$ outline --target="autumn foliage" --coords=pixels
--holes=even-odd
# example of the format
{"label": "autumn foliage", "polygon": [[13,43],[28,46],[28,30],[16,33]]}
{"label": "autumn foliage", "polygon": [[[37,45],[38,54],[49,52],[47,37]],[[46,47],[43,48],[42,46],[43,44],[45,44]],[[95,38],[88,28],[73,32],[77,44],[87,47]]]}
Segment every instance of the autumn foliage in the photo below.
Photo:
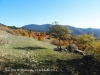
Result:
{"label": "autumn foliage", "polygon": [[36,32],[33,36],[34,39],[38,39],[40,41],[44,41],[46,37],[46,33],[44,33]]}
{"label": "autumn foliage", "polygon": [[17,30],[13,30],[16,35],[19,36],[21,35],[19,31]]}
{"label": "autumn foliage", "polygon": [[[61,46],[65,46],[69,44],[69,40],[61,40],[60,43]],[[56,38],[54,41],[53,39],[51,43],[55,45],[58,45],[59,43],[59,42]]]}
{"label": "autumn foliage", "polygon": [[[60,44],[61,46],[65,46],[72,43],[76,44],[76,46],[77,46],[79,50],[84,50],[82,51],[88,52],[92,51],[97,52],[100,54],[100,42],[96,37],[95,38],[93,34],[85,34],[76,36],[72,36],[70,40],[69,37],[70,39],[70,35],[68,38],[69,33],[67,36],[64,36],[63,40],[61,36],[60,37]],[[58,45],[59,43],[59,39],[58,41],[59,38],[55,35],[57,37],[52,36],[54,35],[48,35],[50,34],[46,35],[46,33],[40,32],[35,32],[31,30],[26,30],[22,28],[17,28],[13,29],[12,27],[12,29],[7,26],[1,25],[0,26],[0,30],[5,30],[5,31],[14,35],[20,36],[24,36],[35,39],[40,41],[44,41],[46,39],[50,40],[50,44],[51,43],[55,45]]]}
{"label": "autumn foliage", "polygon": [[28,35],[29,37],[33,37],[34,32],[30,30],[29,32],[28,30]]}

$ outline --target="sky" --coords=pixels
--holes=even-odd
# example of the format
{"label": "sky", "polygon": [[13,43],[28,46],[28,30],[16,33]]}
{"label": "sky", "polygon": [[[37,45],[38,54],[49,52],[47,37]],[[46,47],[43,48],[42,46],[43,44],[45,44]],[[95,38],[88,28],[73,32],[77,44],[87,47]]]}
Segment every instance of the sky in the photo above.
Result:
{"label": "sky", "polygon": [[40,25],[45,24],[51,24],[56,21],[57,22],[61,25],[68,25],[80,28],[100,28],[100,0],[0,0],[0,23],[10,26],[22,27],[22,26],[30,24],[36,24]]}

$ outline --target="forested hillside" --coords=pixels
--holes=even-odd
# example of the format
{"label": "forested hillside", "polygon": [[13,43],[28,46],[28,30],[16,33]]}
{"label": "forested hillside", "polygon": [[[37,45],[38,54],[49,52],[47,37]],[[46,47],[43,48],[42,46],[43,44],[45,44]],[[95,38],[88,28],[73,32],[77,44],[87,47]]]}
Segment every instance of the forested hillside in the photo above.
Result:
{"label": "forested hillside", "polygon": [[[100,37],[100,29],[88,28],[78,28],[68,25],[63,25],[65,28],[67,26],[70,30],[71,28],[72,34],[72,35],[76,36],[77,35],[86,33],[87,34],[95,33],[94,34],[95,37]],[[27,25],[23,26],[23,28],[37,31],[47,32],[48,31],[50,26],[52,25],[50,24],[45,24],[41,25],[33,24],[29,24],[31,25]]]}

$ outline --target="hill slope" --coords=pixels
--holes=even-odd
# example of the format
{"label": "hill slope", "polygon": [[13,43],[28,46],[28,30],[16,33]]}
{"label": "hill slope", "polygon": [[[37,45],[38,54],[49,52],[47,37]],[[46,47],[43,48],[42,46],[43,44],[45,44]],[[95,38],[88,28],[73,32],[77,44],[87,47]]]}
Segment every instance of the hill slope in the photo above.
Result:
{"label": "hill slope", "polygon": [[[77,54],[61,52],[53,51],[53,48],[55,48],[55,46],[50,44],[50,43],[39,41],[32,38],[25,37],[21,36],[15,36],[8,33],[4,31],[1,31],[0,29],[0,41],[1,39],[3,41],[8,43],[4,44],[0,44],[0,74],[3,75],[10,75],[14,74],[19,75],[17,74],[24,75],[47,75],[51,74],[54,75],[59,75],[66,74],[62,71],[59,71],[61,68],[61,70],[66,66],[71,70],[76,72],[72,75],[83,75],[83,71],[86,72],[84,71],[88,68],[87,65],[85,66],[84,63],[86,64],[86,62],[84,62],[85,61],[79,58],[83,56],[81,56]],[[89,74],[94,75],[94,71],[93,70],[97,71],[96,72],[95,75],[99,75],[99,70],[98,66],[100,66],[100,64],[98,63],[94,63],[93,66],[95,68],[89,68]],[[59,70],[54,72],[49,71],[47,72],[44,71],[42,72],[36,71],[34,74],[34,70],[32,73],[32,70],[37,69],[42,69],[42,67],[45,69],[51,68],[55,69],[55,68]],[[5,74],[1,74],[3,73],[7,70],[6,74]],[[24,70],[28,70],[27,72],[25,71],[24,73]],[[17,71],[17,70],[21,70],[22,71]],[[11,74],[7,74],[8,73],[9,73],[11,72]],[[83,67],[84,65],[85,67]],[[11,69],[12,71],[10,71]]]}
{"label": "hill slope", "polygon": [[[66,54],[54,51],[53,48],[57,47],[56,46],[51,44],[47,42],[35,40],[36,39],[20,36],[15,36],[8,33],[4,31],[1,31],[0,29],[0,40],[1,40],[8,43],[3,44],[5,43],[1,43],[1,41],[0,42],[0,59],[1,57],[0,61],[1,65],[0,63],[0,67],[3,67],[4,68],[13,66],[15,69],[15,67],[20,68],[20,67],[22,68],[25,66],[16,66],[18,63],[18,65],[22,64],[20,65],[25,65],[26,62],[27,64],[26,59],[30,59],[31,56],[34,60],[39,61],[43,60],[48,59],[55,61],[56,59],[60,59],[60,58],[64,59],[68,59],[71,58],[71,54],[67,54],[66,56]],[[37,59],[34,59],[34,56],[37,56]],[[14,64],[9,64],[9,62],[12,63]],[[2,35],[2,39],[1,37]],[[7,38],[4,38],[5,37]]]}

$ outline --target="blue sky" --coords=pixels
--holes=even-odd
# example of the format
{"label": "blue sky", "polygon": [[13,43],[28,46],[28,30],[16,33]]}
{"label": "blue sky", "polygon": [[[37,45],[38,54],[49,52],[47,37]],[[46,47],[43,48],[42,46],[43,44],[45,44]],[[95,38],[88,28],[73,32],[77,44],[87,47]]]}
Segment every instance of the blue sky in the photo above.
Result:
{"label": "blue sky", "polygon": [[29,24],[39,24],[39,25],[48,23],[51,24],[52,24],[52,22],[56,21],[60,24],[65,25],[70,25],[75,27],[86,28],[90,28],[88,27],[95,28],[100,28],[100,0],[0,0],[0,23],[6,24],[6,25],[19,27]]}

